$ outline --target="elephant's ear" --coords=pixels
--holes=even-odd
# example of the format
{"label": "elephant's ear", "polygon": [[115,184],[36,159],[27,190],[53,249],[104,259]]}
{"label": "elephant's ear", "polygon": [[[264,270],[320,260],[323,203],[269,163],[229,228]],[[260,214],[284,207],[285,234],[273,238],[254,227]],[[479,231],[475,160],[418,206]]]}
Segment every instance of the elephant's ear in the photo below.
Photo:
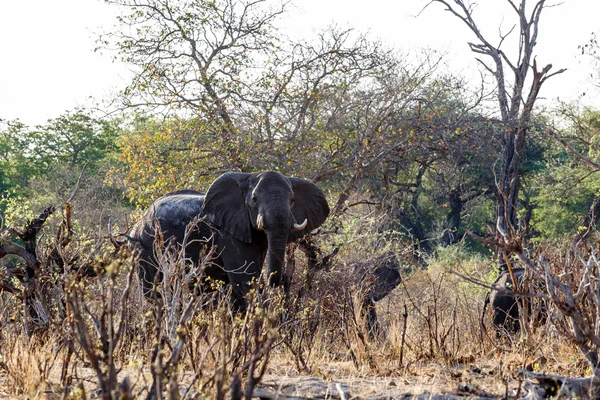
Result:
{"label": "elephant's ear", "polygon": [[209,188],[206,194],[203,207],[203,213],[207,218],[209,222],[219,229],[222,229],[236,238],[246,243],[251,243],[251,224],[247,210],[245,206],[245,195],[250,174],[244,173],[227,173],[222,175],[213,182]]}
{"label": "elephant's ear", "polygon": [[318,228],[326,219],[330,211],[325,195],[319,187],[307,180],[299,178],[289,177],[294,193],[295,203],[292,212],[298,224],[302,224],[306,218],[307,224],[306,228],[300,231],[291,231],[287,239],[289,243],[307,234],[314,229]]}

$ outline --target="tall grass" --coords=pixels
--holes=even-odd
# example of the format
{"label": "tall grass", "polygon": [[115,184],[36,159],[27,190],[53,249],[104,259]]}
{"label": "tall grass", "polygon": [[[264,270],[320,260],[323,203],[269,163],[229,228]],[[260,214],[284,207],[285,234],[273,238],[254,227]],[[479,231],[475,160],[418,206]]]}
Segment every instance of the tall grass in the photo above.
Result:
{"label": "tall grass", "polygon": [[[79,240],[76,229],[68,242],[59,234],[47,232],[48,243],[61,240],[62,271],[57,270],[51,251],[40,252],[40,283],[44,297],[34,297],[47,309],[48,321],[39,329],[27,335],[25,291],[17,279],[12,282],[19,291],[4,291],[0,297],[0,379],[2,389],[12,396],[35,398],[50,393],[66,397],[137,398],[249,398],[266,374],[292,370],[331,379],[330,366],[337,366],[336,373],[352,376],[416,374],[427,362],[443,366],[495,364],[503,378],[522,368],[552,372],[584,373],[589,370],[575,344],[564,339],[569,333],[569,321],[555,309],[550,310],[551,317],[544,327],[534,327],[505,341],[499,341],[493,332],[483,332],[479,322],[487,289],[459,277],[453,270],[487,283],[494,280],[493,260],[470,254],[460,247],[441,250],[426,269],[410,264],[409,244],[396,240],[375,247],[363,231],[353,237],[351,229],[339,237],[316,238],[317,251],[312,258],[296,248],[295,268],[288,294],[255,282],[247,300],[249,306],[243,314],[234,312],[227,286],[214,285],[211,290],[201,290],[197,285],[213,255],[208,251],[199,266],[186,265],[178,249],[160,249],[159,264],[164,279],[156,284],[159,297],[144,298],[137,277],[136,254],[124,246],[117,252],[107,240]],[[389,251],[400,259],[403,282],[376,306],[382,333],[370,337],[361,303],[365,288],[354,277],[352,266],[357,260],[368,262]],[[556,256],[551,263],[557,272],[564,267],[565,261]],[[584,276],[577,271],[569,284],[575,285]],[[14,271],[4,264],[6,279]],[[333,252],[332,238],[339,251]],[[46,243],[46,250],[57,248]]]}

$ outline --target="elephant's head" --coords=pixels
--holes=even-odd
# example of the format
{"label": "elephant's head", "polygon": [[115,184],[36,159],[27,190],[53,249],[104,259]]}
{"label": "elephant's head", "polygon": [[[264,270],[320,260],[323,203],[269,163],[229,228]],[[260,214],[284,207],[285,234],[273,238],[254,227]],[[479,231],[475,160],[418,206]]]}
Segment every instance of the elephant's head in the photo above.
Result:
{"label": "elephant's head", "polygon": [[206,194],[203,211],[212,224],[245,243],[252,243],[253,230],[264,231],[268,244],[269,281],[271,285],[279,285],[281,281],[286,244],[308,233],[322,224],[329,214],[329,208],[323,192],[314,184],[304,179],[288,177],[273,171],[258,173],[226,173],[215,180]]}

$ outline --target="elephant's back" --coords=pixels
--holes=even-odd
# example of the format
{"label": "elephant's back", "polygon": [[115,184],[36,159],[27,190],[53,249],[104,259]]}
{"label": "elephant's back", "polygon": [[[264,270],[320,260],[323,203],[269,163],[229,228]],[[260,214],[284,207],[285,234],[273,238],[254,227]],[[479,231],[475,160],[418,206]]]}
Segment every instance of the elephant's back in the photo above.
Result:
{"label": "elephant's back", "polygon": [[[494,283],[494,285],[503,289],[508,289],[513,290],[513,284],[510,272],[508,271],[503,271],[498,277]],[[525,272],[524,268],[513,268],[513,275],[516,280],[521,283],[524,277],[524,272]]]}
{"label": "elephant's back", "polygon": [[156,200],[148,211],[152,216],[160,221],[168,221],[179,224],[187,225],[191,220],[200,215],[205,197],[204,193],[190,190],[183,190],[175,192],[171,192]]}
{"label": "elephant's back", "polygon": [[147,235],[154,236],[155,226],[156,221],[158,221],[163,232],[170,232],[182,230],[193,220],[200,215],[205,197],[204,193],[192,190],[181,190],[166,194],[155,201],[151,204],[140,221],[134,227],[132,232],[137,238],[141,239]]}
{"label": "elephant's back", "polygon": [[190,189],[181,189],[183,190],[179,190],[168,193],[164,195],[160,198],[159,199],[175,196],[184,195],[195,196],[199,196],[204,197],[206,193]]}

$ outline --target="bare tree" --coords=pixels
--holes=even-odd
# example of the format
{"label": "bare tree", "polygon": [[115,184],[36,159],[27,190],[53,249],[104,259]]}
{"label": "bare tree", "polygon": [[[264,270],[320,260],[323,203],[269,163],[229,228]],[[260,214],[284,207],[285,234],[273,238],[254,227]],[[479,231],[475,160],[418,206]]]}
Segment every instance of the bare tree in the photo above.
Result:
{"label": "bare tree", "polygon": [[[474,17],[475,3],[462,0],[432,0],[427,4],[439,3],[445,6],[446,10],[463,22],[476,37],[476,41],[469,43],[470,49],[479,56],[477,60],[492,76],[497,86],[498,109],[504,129],[503,136],[503,151],[501,161],[501,168],[497,184],[497,218],[496,229],[500,240],[505,244],[512,244],[517,236],[518,226],[517,214],[520,184],[521,163],[525,146],[527,134],[531,127],[533,109],[542,85],[551,77],[566,70],[562,69],[550,74],[552,65],[548,64],[540,70],[535,59],[534,50],[537,43],[540,19],[543,9],[547,7],[545,0],[537,0],[532,7],[527,7],[527,1],[506,0],[518,21],[507,33],[501,33],[496,45],[483,34]],[[505,41],[514,31],[518,36],[517,55],[511,56],[503,48]]]}
{"label": "bare tree", "polygon": [[[108,0],[112,4],[122,7],[124,11],[117,29],[101,38],[101,47],[116,51],[122,59],[134,66],[135,77],[123,94],[124,106],[162,111],[203,121],[211,136],[201,144],[203,151],[213,143],[215,159],[222,161],[217,168],[263,169],[273,165],[298,166],[298,154],[307,149],[301,144],[314,142],[311,135],[326,113],[321,107],[323,99],[339,87],[354,87],[365,78],[385,68],[390,59],[380,45],[352,32],[331,27],[320,32],[314,40],[290,40],[277,30],[275,22],[286,10],[287,1],[273,0],[220,0],[216,1],[150,0]],[[191,131],[188,136],[198,135]]]}
{"label": "bare tree", "polygon": [[[135,66],[137,71],[131,83],[124,91],[124,105],[128,107],[141,107],[182,112],[186,110],[211,122],[223,143],[235,140],[237,129],[231,113],[245,91],[253,86],[252,77],[257,76],[253,72],[261,61],[266,62],[276,47],[276,37],[273,22],[285,10],[285,1],[269,8],[267,0],[170,1],[164,0],[108,0],[111,4],[120,6],[126,11],[118,18],[121,28],[100,38],[101,46],[115,49],[123,60]],[[231,153],[231,158],[238,161],[236,154]]]}

